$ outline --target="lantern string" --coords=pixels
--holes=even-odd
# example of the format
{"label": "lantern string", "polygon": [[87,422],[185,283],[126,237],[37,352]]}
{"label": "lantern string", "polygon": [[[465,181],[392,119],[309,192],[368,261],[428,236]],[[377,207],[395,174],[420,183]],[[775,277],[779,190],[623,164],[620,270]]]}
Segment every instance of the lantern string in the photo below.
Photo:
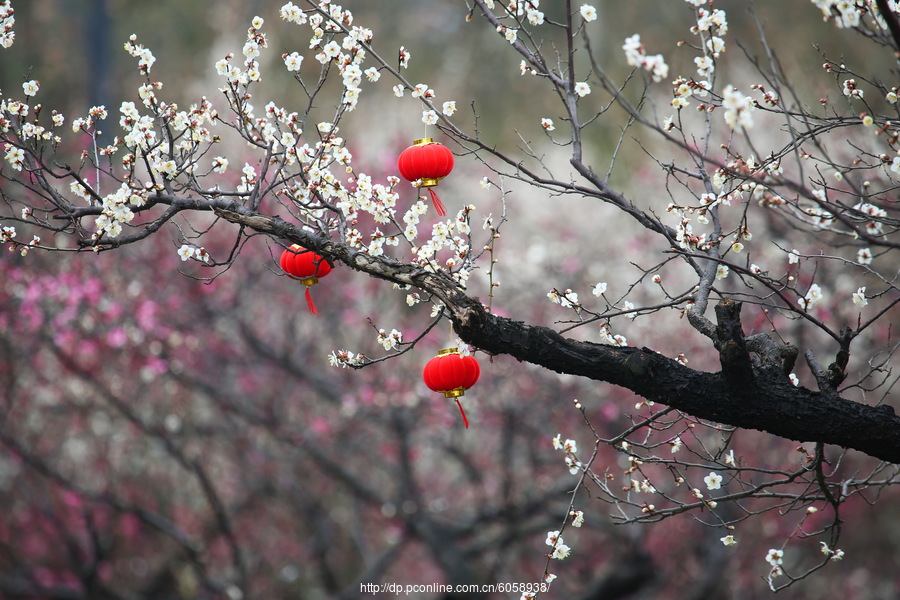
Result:
{"label": "lantern string", "polygon": [[307,303],[308,309],[311,314],[319,314],[312,299],[309,286],[307,286],[305,294]]}
{"label": "lantern string", "polygon": [[445,207],[439,198],[435,190],[431,187],[428,187],[432,201],[439,216],[443,216],[447,215]]}
{"label": "lantern string", "polygon": [[464,423],[466,429],[468,429],[469,425],[467,418],[459,398],[456,398],[456,402],[458,406],[462,416]]}

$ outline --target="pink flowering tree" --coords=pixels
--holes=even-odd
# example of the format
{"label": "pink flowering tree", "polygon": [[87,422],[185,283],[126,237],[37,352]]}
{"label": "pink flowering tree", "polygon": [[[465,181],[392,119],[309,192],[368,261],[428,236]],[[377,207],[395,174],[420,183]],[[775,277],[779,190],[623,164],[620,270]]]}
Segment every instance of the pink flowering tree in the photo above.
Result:
{"label": "pink flowering tree", "polygon": [[[190,443],[176,441],[185,420],[182,393],[227,399],[219,408],[329,470],[315,477],[321,499],[340,487],[359,515],[408,516],[394,539],[428,547],[447,582],[487,582],[488,574],[452,567],[466,564],[438,517],[422,511],[413,465],[436,456],[417,456],[410,417],[372,391],[374,373],[427,351],[452,327],[448,344],[479,357],[486,380],[492,368],[514,380],[518,368],[561,391],[551,399],[521,380],[501,388],[519,397],[514,410],[501,402],[474,415],[473,434],[505,458],[494,464],[447,443],[439,456],[459,457],[459,487],[473,493],[484,470],[527,478],[545,472],[544,456],[514,470],[519,453],[552,452],[572,494],[562,508],[536,501],[558,523],[546,532],[545,560],[532,579],[551,586],[566,586],[562,560],[589,570],[590,541],[573,550],[571,531],[607,504],[615,521],[665,528],[690,517],[708,527],[719,558],[731,552],[776,591],[844,558],[842,524],[894,489],[900,461],[900,420],[894,411],[897,302],[897,86],[891,84],[900,37],[896,4],[886,1],[816,2],[802,12],[848,45],[835,56],[805,53],[795,76],[781,58],[794,49],[768,37],[766,17],[741,14],[748,39],[734,39],[725,11],[700,0],[680,4],[676,39],[628,32],[612,50],[602,45],[600,5],[473,0],[457,16],[485,30],[492,70],[507,68],[519,78],[503,102],[544,113],[515,123],[516,138],[486,132],[480,117],[488,98],[455,98],[437,82],[413,80],[417,38],[387,46],[347,8],[328,1],[288,4],[249,23],[244,42],[213,65],[219,82],[203,97],[181,98],[155,78],[156,56],[133,34],[124,45],[137,64],[134,95],[72,115],[42,105],[40,76],[5,85],[0,110],[2,239],[7,248],[5,322],[41,346],[26,354],[30,383],[11,373],[16,399],[45,387],[30,403],[62,393],[52,374],[62,368],[81,383],[68,393],[101,397],[140,443],[122,442],[122,460],[142,460],[155,447],[191,484],[169,497],[116,463],[115,490],[91,485],[89,469],[52,458],[96,453],[97,424],[87,446],[54,447],[77,410],[44,427],[18,429],[41,405],[8,413],[0,439],[14,464],[35,473],[33,496],[52,483],[54,495],[23,510],[6,532],[11,540],[35,520],[47,531],[81,517],[82,529],[65,531],[78,568],[62,567],[36,536],[30,551],[50,565],[26,578],[48,590],[109,584],[99,530],[127,541],[148,527],[164,539],[146,556],[164,584],[231,596],[272,591],[253,582],[245,547],[260,514],[277,508],[310,521],[337,517],[311,495],[299,506],[266,501],[287,465],[268,459],[267,446],[223,416],[209,431],[192,406]],[[332,319],[309,340],[294,340],[297,314],[280,325],[247,287],[293,284],[277,267],[282,250],[295,244],[324,258],[354,284],[352,298],[317,303]],[[416,129],[448,145],[457,157],[454,172],[437,187],[450,216],[437,216],[420,181],[403,182],[390,162],[370,151],[365,141],[381,114],[415,114]],[[44,280],[36,275],[44,254],[73,255],[66,265],[98,261],[125,297],[114,302],[82,265]],[[279,369],[316,388],[318,406],[293,407],[266,382]],[[388,478],[401,487],[390,500],[370,486],[372,439],[397,459]],[[223,452],[220,464],[201,461],[192,446],[206,439],[222,445],[239,440],[260,455]],[[508,545],[543,536],[547,520],[507,519]],[[162,298],[161,269],[208,285]],[[0,4],[0,46],[13,46],[15,16],[9,1]],[[294,87],[290,103],[268,100],[266,82],[281,77]],[[310,373],[309,356],[329,357],[332,374]],[[571,417],[547,420],[547,402],[563,403]],[[191,569],[156,569],[171,562],[173,543]],[[392,555],[386,544],[381,569],[352,578],[384,578]],[[143,273],[155,299],[135,301],[145,293],[128,273]],[[516,505],[472,513],[478,525]],[[320,441],[333,436],[348,440],[349,455]],[[348,580],[321,558],[322,579]],[[179,334],[200,322],[210,326],[185,343]],[[505,456],[518,436],[541,441]],[[148,481],[173,482],[142,463]],[[474,540],[482,530],[474,525],[454,536]],[[284,547],[302,562],[310,547]],[[499,542],[483,538],[465,556]],[[367,410],[365,427],[347,403]],[[511,500],[514,487],[487,488]],[[762,538],[752,523],[774,522]],[[409,394],[414,371],[396,389]],[[203,500],[203,519],[190,507]]]}

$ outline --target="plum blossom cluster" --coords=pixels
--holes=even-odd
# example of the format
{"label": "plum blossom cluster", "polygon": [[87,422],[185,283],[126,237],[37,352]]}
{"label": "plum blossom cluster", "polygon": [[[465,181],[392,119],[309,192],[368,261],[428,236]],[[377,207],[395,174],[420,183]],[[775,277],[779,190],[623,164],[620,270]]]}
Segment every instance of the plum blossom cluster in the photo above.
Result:
{"label": "plum blossom cluster", "polygon": [[377,338],[378,343],[382,345],[385,350],[396,350],[402,342],[402,333],[396,329],[392,329],[390,333],[383,329],[379,329]]}
{"label": "plum blossom cluster", "polygon": [[887,211],[882,208],[867,202],[863,202],[855,205],[853,209],[859,216],[857,220],[863,221],[865,232],[871,236],[878,236],[884,233],[884,221],[888,216]]}
{"label": "plum blossom cluster", "polygon": [[361,365],[366,361],[366,357],[362,354],[356,354],[348,350],[342,350],[332,351],[328,356],[328,361],[331,366],[346,368],[355,367]]}
{"label": "plum blossom cluster", "polygon": [[622,47],[625,53],[627,63],[631,66],[642,68],[651,74],[653,82],[659,82],[668,76],[669,68],[664,58],[661,54],[651,55],[647,55],[639,34],[635,34],[626,39]]}
{"label": "plum blossom cluster", "polygon": [[852,99],[864,99],[864,91],[858,87],[856,80],[851,78],[842,82],[842,92],[845,97]]}
{"label": "plum blossom cluster", "polygon": [[[470,213],[476,209],[475,205],[467,205],[461,209],[453,220],[446,220],[433,223],[431,237],[418,246],[413,243],[418,234],[418,225],[421,217],[429,210],[424,202],[418,200],[405,214],[403,218],[406,225],[403,234],[413,244],[412,250],[415,255],[414,262],[429,270],[445,267],[451,271],[453,278],[464,285],[471,273]],[[438,261],[438,253],[449,249],[450,255],[441,262]]]}
{"label": "plum blossom cluster", "polygon": [[[833,19],[837,28],[852,28],[860,25],[861,16],[866,9],[858,6],[859,2],[848,0],[812,0],[812,3],[821,10],[825,21]],[[876,9],[870,13],[877,15],[880,12]]]}
{"label": "plum blossom cluster", "polygon": [[20,172],[25,162],[25,154],[24,150],[9,143],[4,144],[5,154],[4,158],[8,161],[12,168]]}
{"label": "plum blossom cluster", "polygon": [[124,45],[125,50],[132,56],[138,58],[138,63],[141,73],[148,74],[156,60],[152,52],[140,44],[136,42],[137,38],[135,34],[132,34]]}
{"label": "plum blossom cluster", "polygon": [[820,549],[821,553],[831,558],[831,560],[836,561],[842,560],[844,557],[844,551],[840,549],[831,549],[825,541],[820,541],[821,547]]}
{"label": "plum blossom cluster", "polygon": [[[697,24],[690,29],[692,33],[700,36],[705,41],[704,46],[705,50],[709,52],[713,58],[718,58],[719,54],[725,50],[725,44],[722,38],[728,33],[728,26],[725,12],[720,9],[707,10],[703,8],[698,8],[697,13]],[[691,4],[697,4],[688,0]]]}
{"label": "plum blossom cluster", "polygon": [[[689,107],[689,103],[688,99],[693,96],[701,99],[707,97],[712,86],[709,81],[705,80],[698,81],[692,78],[678,77],[673,82],[673,99],[670,104],[677,109]],[[667,130],[671,128],[671,121],[669,121],[666,127]],[[709,70],[711,71],[712,67],[710,62]]]}
{"label": "plum blossom cluster", "polygon": [[567,439],[563,442],[561,439],[561,434],[557,434],[557,436],[553,438],[552,442],[554,449],[560,450],[564,451],[565,455],[564,459],[566,466],[571,474],[577,474],[585,467],[577,457],[577,445],[575,441],[571,439]]}
{"label": "plum blossom cluster", "polygon": [[756,109],[752,98],[743,94],[731,85],[727,85],[723,93],[722,105],[725,110],[724,115],[725,122],[731,130],[741,130],[748,129],[753,126],[752,112]]}
{"label": "plum blossom cluster", "polygon": [[545,543],[553,549],[549,556],[554,559],[561,560],[567,558],[571,553],[571,548],[565,544],[559,530],[554,531],[549,531],[546,538]]}
{"label": "plum blossom cluster", "polygon": [[[506,8],[507,14],[519,21],[526,20],[532,25],[536,26],[544,23],[544,13],[539,10],[540,4],[540,0],[510,0],[507,4]],[[494,11],[493,2],[489,2],[487,7]]]}
{"label": "plum blossom cluster", "polygon": [[198,247],[186,244],[184,244],[178,249],[178,254],[182,261],[197,260],[203,262],[208,262],[210,257],[206,249],[202,247]]}
{"label": "plum blossom cluster", "polygon": [[[104,235],[110,238],[117,238],[122,232],[122,225],[130,222],[135,218],[133,208],[139,208],[145,205],[146,199],[142,192],[134,192],[127,183],[122,183],[115,192],[102,197],[102,212],[95,220],[96,231],[93,239],[98,239]],[[83,193],[76,188],[72,189],[78,193]],[[80,185],[75,182],[75,186]]]}
{"label": "plum blossom cluster", "polygon": [[[716,60],[726,47],[723,38],[728,30],[728,26],[725,12],[719,9],[713,9],[699,8],[706,4],[705,0],[686,0],[691,4],[698,7],[696,14],[696,24],[690,28],[691,33],[701,37],[702,56],[695,57],[694,61],[698,77],[677,77],[673,82],[673,99],[670,104],[677,109],[685,108],[690,105],[689,100],[691,96],[701,99],[705,99],[713,89],[711,81],[715,70]],[[673,119],[667,119],[665,123],[665,130],[673,128]],[[701,109],[708,109],[707,104],[701,104]]]}
{"label": "plum blossom cluster", "polygon": [[0,5],[0,47],[5,48],[11,47],[14,42],[15,36],[14,28],[15,24],[14,9],[12,8],[10,0],[4,0]]}
{"label": "plum blossom cluster", "polygon": [[[351,12],[338,5],[327,2],[320,2],[321,10],[308,15],[292,2],[287,2],[280,10],[281,19],[299,25],[306,24],[314,31],[309,43],[309,49],[315,52],[315,59],[322,65],[332,63],[337,66],[341,75],[344,88],[342,102],[347,111],[352,111],[357,105],[361,90],[361,85],[364,74],[369,81],[376,82],[380,75],[374,67],[363,71],[362,65],[367,55],[365,47],[373,39],[373,32],[369,29],[353,25],[353,16]],[[283,54],[285,65],[289,71],[296,72],[300,70],[303,58],[298,52]],[[339,33],[346,33],[342,39],[336,39]]]}
{"label": "plum blossom cluster", "polygon": [[552,302],[560,305],[565,308],[571,308],[577,311],[580,311],[582,307],[579,301],[577,292],[567,288],[565,291],[561,291],[556,288],[552,288],[547,294],[548,299]]}

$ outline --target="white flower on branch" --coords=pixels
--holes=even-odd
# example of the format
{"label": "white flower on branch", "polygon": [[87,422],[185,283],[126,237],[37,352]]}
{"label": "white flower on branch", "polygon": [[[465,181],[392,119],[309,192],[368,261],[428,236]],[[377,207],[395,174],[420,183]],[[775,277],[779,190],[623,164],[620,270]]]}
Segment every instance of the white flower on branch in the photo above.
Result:
{"label": "white flower on branch", "polygon": [[583,19],[587,22],[591,22],[597,20],[597,11],[595,7],[589,4],[585,4],[580,7],[579,11]]}
{"label": "white flower on branch", "polygon": [[715,490],[721,488],[721,484],[723,479],[722,476],[715,472],[712,472],[704,478],[704,482],[706,483],[708,490]]}
{"label": "white flower on branch", "polygon": [[748,129],[753,126],[752,113],[755,108],[751,98],[741,93],[731,85],[728,85],[723,92],[723,99],[722,104],[725,109],[724,118],[727,125],[733,130],[744,129]]}
{"label": "white flower on branch", "polygon": [[774,567],[780,566],[783,562],[784,551],[777,549],[770,549],[767,554],[765,559],[768,563]]}

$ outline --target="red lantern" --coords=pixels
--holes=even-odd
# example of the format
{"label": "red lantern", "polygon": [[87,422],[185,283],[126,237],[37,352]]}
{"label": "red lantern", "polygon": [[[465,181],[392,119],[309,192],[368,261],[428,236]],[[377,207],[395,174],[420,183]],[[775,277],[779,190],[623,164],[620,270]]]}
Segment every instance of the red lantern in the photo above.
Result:
{"label": "red lantern", "polygon": [[464,393],[468,389],[476,383],[480,375],[480,367],[474,356],[461,356],[455,348],[447,348],[439,351],[438,355],[430,360],[426,365],[423,372],[423,378],[426,385],[434,391],[443,393],[445,397],[455,399],[462,415],[466,429],[468,426],[468,421],[459,399]]}
{"label": "red lantern", "polygon": [[446,215],[446,210],[433,188],[439,181],[450,173],[454,165],[454,158],[450,150],[440,143],[434,142],[432,138],[422,138],[414,141],[413,145],[402,152],[398,159],[398,169],[403,177],[412,182],[418,182],[416,186],[429,188],[430,195],[438,214],[442,216]]}
{"label": "red lantern", "polygon": [[290,278],[299,280],[301,284],[306,285],[306,299],[310,313],[319,314],[310,296],[310,287],[318,282],[319,278],[328,274],[332,269],[331,265],[321,256],[298,245],[294,244],[283,252],[280,259],[280,267]]}

